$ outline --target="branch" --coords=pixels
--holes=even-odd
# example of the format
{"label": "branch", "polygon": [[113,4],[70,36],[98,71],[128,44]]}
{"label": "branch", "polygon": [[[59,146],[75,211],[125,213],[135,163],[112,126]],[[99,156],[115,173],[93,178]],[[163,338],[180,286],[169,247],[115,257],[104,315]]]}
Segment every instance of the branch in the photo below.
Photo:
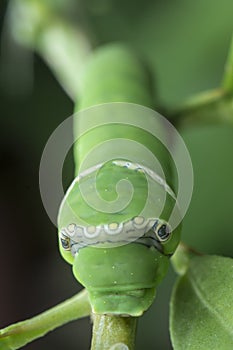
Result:
{"label": "branch", "polygon": [[0,350],[12,350],[17,349],[38,338],[43,336],[54,329],[71,321],[90,315],[91,309],[89,302],[88,297],[86,290],[84,290],[79,293],[73,297],[42,313],[32,318],[9,326],[1,330],[0,331]]}
{"label": "branch", "polygon": [[89,37],[83,29],[83,23],[78,24],[74,22],[65,13],[69,10],[69,3],[62,5],[65,7],[59,10],[59,2],[51,3],[47,1],[37,0],[11,0],[7,15],[8,25],[12,35],[16,42],[39,53],[46,62],[66,92],[73,100],[77,99],[80,86],[80,74],[88,56],[91,50],[91,45]]}
{"label": "branch", "polygon": [[219,89],[208,91],[199,94],[188,100],[183,106],[179,108],[175,111],[171,113],[171,119],[178,123],[181,126],[191,126],[207,124],[207,125],[219,123],[224,123],[233,125],[233,36],[231,46],[229,50],[228,58],[226,63],[224,76],[223,78],[222,87]]}
{"label": "branch", "polygon": [[91,350],[133,350],[134,348],[136,331],[137,319],[136,317],[126,317],[111,315],[99,315],[95,314],[93,317],[93,334],[92,339]]}
{"label": "branch", "polygon": [[233,95],[233,36],[232,36],[230,49],[225,67],[225,71],[222,83],[222,86],[225,91],[231,93],[232,97]]}
{"label": "branch", "polygon": [[203,256],[204,254],[196,250],[191,247],[186,245],[184,242],[180,242],[180,243],[175,253],[171,258],[171,263],[173,267],[175,272],[179,275],[184,275],[189,267],[190,262],[193,257],[199,256]]}
{"label": "branch", "polygon": [[203,93],[196,96],[191,99],[180,108],[175,111],[171,113],[171,120],[173,120],[177,123],[182,127],[203,125],[207,125],[219,123],[223,124],[224,123],[233,125],[233,97],[221,90],[211,90]]}

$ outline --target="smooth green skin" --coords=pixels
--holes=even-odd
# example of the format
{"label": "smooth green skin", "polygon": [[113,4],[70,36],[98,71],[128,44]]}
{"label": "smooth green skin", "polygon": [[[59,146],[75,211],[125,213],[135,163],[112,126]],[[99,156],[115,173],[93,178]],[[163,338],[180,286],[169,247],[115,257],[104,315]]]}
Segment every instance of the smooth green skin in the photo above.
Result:
{"label": "smooth green skin", "polygon": [[[135,216],[139,215],[145,203],[147,196],[147,184],[145,175],[128,169],[122,169],[122,167],[114,166],[111,161],[105,165],[98,174],[96,180],[96,188],[99,192],[104,200],[109,201],[113,201],[117,199],[116,185],[122,178],[122,171],[124,177],[130,179],[132,185],[135,189],[134,196],[127,207],[127,208],[115,214],[101,213],[97,213],[95,209],[88,205],[86,201],[83,198],[80,192],[80,183],[82,184],[82,180],[77,184],[69,194],[67,198],[69,205],[77,215],[91,225],[99,225],[104,223],[119,222],[117,223],[123,222],[132,217],[132,212],[134,217]],[[87,188],[85,192],[85,198],[91,199],[93,194],[93,183],[96,179],[94,177],[90,177],[87,181]],[[127,192],[123,196],[127,198]],[[136,200],[140,196],[141,201]],[[67,225],[69,222],[69,218],[67,218]]]}
{"label": "smooth green skin", "polygon": [[135,52],[130,50],[129,46],[118,44],[109,44],[95,51],[95,52],[86,64],[86,68],[81,83],[82,88],[80,92],[77,108],[79,110],[99,104],[111,102],[127,102],[139,104],[149,107],[153,107],[153,103],[151,87],[151,83],[147,69],[143,62],[138,57]]}
{"label": "smooth green skin", "polygon": [[[93,311],[96,313],[138,316],[148,309],[155,297],[155,288],[166,274],[169,258],[161,254],[154,248],[149,248],[140,244],[130,243],[123,246],[112,248],[95,248],[90,246],[80,249],[74,258],[70,252],[64,251],[59,242],[61,253],[64,259],[73,265],[73,272],[78,281],[84,285],[88,290]],[[83,76],[81,93],[76,110],[82,109],[98,104],[112,102],[129,102],[151,107],[153,104],[147,70],[131,51],[123,46],[111,45],[97,51],[87,65]],[[97,180],[97,187],[101,196],[108,200],[114,200],[116,196],[115,184],[121,179],[127,177],[138,193],[126,210],[108,215],[95,211],[83,202],[79,194],[79,184],[73,188],[67,199],[73,212],[84,217],[91,224],[97,225],[113,222],[123,222],[137,215],[144,204],[143,200],[147,195],[147,186],[145,186],[145,175],[132,170],[120,167],[115,167],[114,172],[112,163],[107,163],[101,171]],[[170,171],[169,156],[162,146],[148,133],[133,126],[105,125],[91,130],[81,136],[74,146],[74,153],[76,169],[78,175],[80,164],[90,150],[101,142],[114,138],[128,138],[139,142],[152,151],[159,160],[166,174],[170,179]],[[178,227],[167,242],[163,244],[165,254],[173,254],[180,240],[180,227]],[[167,221],[174,205],[174,200],[167,195],[165,208],[160,218]],[[60,219],[64,222],[70,223],[70,218],[61,210],[59,214]],[[78,130],[79,125],[77,120],[74,125],[74,136]],[[92,190],[85,194],[91,196]],[[140,153],[138,161],[140,164]]]}
{"label": "smooth green skin", "polygon": [[[115,165],[109,160],[99,171],[96,177],[89,176],[80,180],[79,182],[76,182],[66,197],[66,202],[73,211],[73,215],[79,217],[90,225],[108,224],[112,222],[120,223],[139,215],[144,207],[148,196],[148,186],[145,174],[130,169]],[[86,202],[86,200],[91,201],[95,196],[93,184],[95,180],[96,188],[102,199],[109,202],[117,200],[118,192],[117,194],[116,187],[117,183],[122,179],[126,179],[130,182],[134,189],[133,197],[127,206],[120,211],[111,214],[98,212]],[[167,195],[166,198],[165,207],[162,214],[161,219],[168,220],[175,203],[175,201],[171,196]],[[62,214],[59,215],[58,224],[59,226],[67,226],[70,222],[70,212],[66,213],[62,206],[61,208]],[[154,218],[161,213],[161,205],[157,199],[157,198],[152,201]],[[158,193],[158,197],[163,195],[164,191],[159,184],[153,184],[156,188]],[[80,190],[80,185],[82,185],[85,184],[85,199],[84,199]],[[121,199],[126,201],[128,198],[128,193],[121,194]]]}
{"label": "smooth green skin", "polygon": [[90,301],[95,313],[121,314],[136,316],[140,316],[151,304],[155,296],[155,288],[167,272],[168,264],[168,258],[161,254],[154,247],[148,248],[140,244],[132,243],[122,246],[109,249],[88,247],[80,250],[79,254],[76,255],[73,266],[73,272],[78,281],[84,281],[86,287],[89,292]]}
{"label": "smooth green skin", "polygon": [[[95,53],[87,63],[81,82],[82,87],[75,110],[78,111],[100,104],[114,102],[125,102],[137,104],[147,107],[153,108],[154,103],[152,95],[151,83],[147,68],[137,55],[126,46],[122,45],[113,44],[99,49]],[[163,168],[168,184],[170,184],[172,175],[171,171],[169,154],[161,143],[157,139],[147,132],[130,125],[112,125],[110,124],[93,129],[89,131],[78,140],[74,145],[74,149],[75,169],[77,174],[81,163],[91,149],[95,146],[107,140],[117,138],[125,138],[136,141],[146,146],[158,159]],[[79,128],[79,122],[77,117],[74,121],[74,135],[78,134]],[[162,126],[158,124],[161,133],[165,132]]]}

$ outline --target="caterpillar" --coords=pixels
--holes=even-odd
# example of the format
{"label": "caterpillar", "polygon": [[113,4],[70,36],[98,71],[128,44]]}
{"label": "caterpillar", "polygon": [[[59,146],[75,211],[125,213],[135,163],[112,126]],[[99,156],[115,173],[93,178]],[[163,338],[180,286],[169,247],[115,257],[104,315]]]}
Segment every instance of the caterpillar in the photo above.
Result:
{"label": "caterpillar", "polygon": [[[173,229],[169,221],[170,216],[176,202],[176,197],[172,188],[171,160],[167,151],[161,143],[148,129],[155,126],[158,132],[166,134],[165,126],[158,121],[154,122],[149,108],[153,108],[153,97],[149,74],[146,66],[131,49],[124,45],[114,44],[95,50],[86,64],[81,80],[81,90],[75,109],[78,115],[74,119],[74,138],[77,139],[74,145],[75,178],[66,193],[60,207],[58,216],[59,246],[62,257],[73,266],[73,275],[88,291],[93,313],[139,316],[151,306],[156,294],[156,288],[166,274],[170,258],[180,241],[181,224]],[[148,128],[140,127],[136,120],[143,118],[143,108],[147,108],[149,117],[139,121]]]}

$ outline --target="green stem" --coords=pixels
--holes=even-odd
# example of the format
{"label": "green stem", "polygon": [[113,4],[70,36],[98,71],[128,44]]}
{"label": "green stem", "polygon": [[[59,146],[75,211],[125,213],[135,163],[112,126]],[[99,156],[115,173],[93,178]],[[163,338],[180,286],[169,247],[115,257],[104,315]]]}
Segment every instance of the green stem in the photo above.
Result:
{"label": "green stem", "polygon": [[[36,0],[11,0],[8,17],[10,29],[14,38],[18,43],[31,49],[39,53],[43,58],[54,73],[55,76],[70,97],[76,101],[80,87],[80,76],[82,69],[91,50],[91,45],[89,37],[80,25],[73,22],[69,16],[65,15],[66,10],[64,1],[64,9],[59,9],[54,1],[51,5],[49,1]],[[67,12],[69,8],[69,2],[67,2]]]}
{"label": "green stem", "polygon": [[187,127],[192,126],[207,125],[219,123],[224,124],[229,124],[233,125],[233,98],[230,94],[226,94],[223,90],[213,90],[202,93],[191,99],[180,108],[171,114],[171,119],[177,122],[180,127]]}
{"label": "green stem", "polygon": [[50,331],[71,321],[90,315],[91,309],[89,302],[88,297],[86,290],[84,290],[79,293],[73,297],[42,313],[32,318],[9,326],[1,330],[0,331],[0,350],[12,350],[17,349],[38,338],[43,336]]}
{"label": "green stem", "polygon": [[52,23],[49,28],[47,28],[41,33],[40,40],[38,44],[37,50],[47,63],[61,84],[73,101],[77,100],[80,88],[80,76],[87,57],[91,51],[90,45],[85,35],[80,29],[60,20]]}
{"label": "green stem", "polygon": [[197,251],[191,247],[187,246],[185,243],[181,242],[178,247],[175,253],[171,258],[171,263],[176,273],[180,275],[184,275],[188,268],[190,263],[191,258],[192,258],[195,256],[202,256],[203,254]]}
{"label": "green stem", "polygon": [[233,95],[233,35],[232,37],[231,44],[227,60],[225,68],[225,71],[222,84],[223,89]]}
{"label": "green stem", "polygon": [[230,46],[228,58],[226,63],[224,76],[223,78],[222,87],[219,89],[204,92],[197,95],[187,101],[182,107],[177,109],[175,112],[171,113],[171,119],[173,119],[181,125],[179,126],[193,126],[197,125],[222,123],[233,124],[233,38],[232,36],[231,48]]}
{"label": "green stem", "polygon": [[137,318],[133,317],[125,317],[110,315],[99,315],[95,314],[93,317],[93,334],[92,339],[91,350],[134,350],[135,338],[136,332]]}

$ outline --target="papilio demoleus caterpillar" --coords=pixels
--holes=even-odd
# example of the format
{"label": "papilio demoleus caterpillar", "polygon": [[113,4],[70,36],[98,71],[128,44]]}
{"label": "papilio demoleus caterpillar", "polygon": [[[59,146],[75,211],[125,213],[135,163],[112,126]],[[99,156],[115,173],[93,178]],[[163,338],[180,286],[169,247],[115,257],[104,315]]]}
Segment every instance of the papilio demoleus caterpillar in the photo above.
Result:
{"label": "papilio demoleus caterpillar", "polygon": [[[156,288],[167,272],[169,258],[174,252],[180,240],[180,225],[172,232],[169,223],[169,217],[175,202],[175,196],[169,185],[171,182],[169,158],[165,150],[155,137],[148,132],[133,125],[106,123],[89,130],[83,134],[74,145],[74,153],[76,176],[65,196],[60,208],[58,218],[59,240],[60,251],[64,259],[73,265],[73,272],[76,279],[88,290],[91,304],[94,313],[140,316],[151,304],[155,298]],[[147,68],[127,46],[114,44],[95,50],[87,64],[82,79],[82,87],[75,111],[81,111],[101,104],[116,103],[121,102],[149,107],[153,107],[153,100]],[[137,162],[131,162],[127,157],[127,149],[125,157],[107,160],[81,172],[80,165],[96,146],[108,140],[122,140],[124,139],[140,143],[146,149],[156,156],[166,174],[166,181],[147,167],[142,165],[143,161],[142,156],[139,151]],[[117,195],[115,186],[121,179],[127,179],[133,187],[134,191],[130,203],[122,209],[110,212],[100,211],[87,203],[83,198],[81,186],[86,185],[85,197],[91,200],[96,189],[103,199],[110,203],[116,199]],[[153,215],[143,216],[142,209],[148,198],[148,181],[146,177],[155,184],[155,194],[149,202]],[[157,207],[162,192],[166,194],[165,206],[160,216],[156,215]],[[74,120],[74,136],[78,133],[80,118]],[[105,150],[101,153],[105,157]]]}

